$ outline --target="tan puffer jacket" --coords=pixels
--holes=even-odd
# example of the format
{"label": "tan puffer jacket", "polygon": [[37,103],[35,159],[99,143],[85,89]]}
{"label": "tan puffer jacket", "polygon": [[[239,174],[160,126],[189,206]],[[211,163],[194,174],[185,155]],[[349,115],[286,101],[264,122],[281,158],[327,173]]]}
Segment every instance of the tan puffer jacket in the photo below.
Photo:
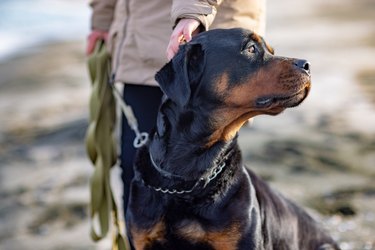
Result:
{"label": "tan puffer jacket", "polygon": [[173,27],[180,18],[192,18],[200,21],[205,29],[242,27],[253,30],[259,34],[264,35],[265,27],[265,0],[187,0],[92,0],[90,4],[93,10],[91,28],[109,32],[108,48],[112,55],[112,64],[115,81],[135,84],[156,85],[154,78],[155,73],[167,62],[166,50]]}

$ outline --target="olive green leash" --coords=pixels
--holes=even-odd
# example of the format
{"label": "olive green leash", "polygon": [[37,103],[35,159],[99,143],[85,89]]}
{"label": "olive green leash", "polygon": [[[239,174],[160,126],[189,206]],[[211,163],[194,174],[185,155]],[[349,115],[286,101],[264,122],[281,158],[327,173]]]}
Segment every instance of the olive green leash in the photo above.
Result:
{"label": "olive green leash", "polygon": [[[94,166],[94,171],[91,177],[90,184],[91,197],[90,198],[91,236],[94,241],[98,241],[106,236],[109,230],[111,219],[114,227],[112,250],[124,250],[129,249],[127,239],[122,232],[121,227],[118,210],[110,184],[110,169],[115,165],[117,160],[116,143],[114,136],[114,132],[116,124],[116,105],[113,88],[109,83],[110,65],[110,57],[106,49],[104,41],[98,41],[96,45],[94,53],[88,58],[88,66],[92,87],[92,91],[89,104],[90,108],[89,124],[86,136],[86,148],[89,158]],[[93,225],[98,222],[98,229]]]}

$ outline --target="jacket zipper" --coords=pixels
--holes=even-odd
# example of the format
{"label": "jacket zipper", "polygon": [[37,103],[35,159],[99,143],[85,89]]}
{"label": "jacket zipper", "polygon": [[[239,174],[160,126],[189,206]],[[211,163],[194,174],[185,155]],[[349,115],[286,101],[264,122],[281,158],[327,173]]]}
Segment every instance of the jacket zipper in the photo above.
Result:
{"label": "jacket zipper", "polygon": [[131,0],[125,0],[125,9],[126,19],[124,20],[123,29],[123,35],[119,45],[120,46],[117,53],[115,60],[116,60],[116,66],[112,71],[110,79],[110,83],[113,84],[115,83],[115,79],[117,70],[119,66],[121,51],[122,53],[123,46],[126,36],[128,23],[129,17],[129,1]]}

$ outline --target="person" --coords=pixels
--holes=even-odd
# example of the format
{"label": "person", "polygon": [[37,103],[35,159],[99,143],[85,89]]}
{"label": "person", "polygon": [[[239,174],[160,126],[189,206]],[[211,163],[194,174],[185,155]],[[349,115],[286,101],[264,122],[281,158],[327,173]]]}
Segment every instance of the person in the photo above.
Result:
{"label": "person", "polygon": [[[112,81],[124,83],[123,99],[132,107],[138,122],[140,131],[150,131],[155,123],[159,104],[163,94],[154,78],[155,73],[177,53],[179,44],[184,40],[189,42],[194,34],[211,29],[240,27],[252,30],[261,35],[265,33],[265,0],[238,0],[234,1],[210,0],[155,0],[151,1],[141,0],[92,0],[90,4],[92,8],[91,25],[91,32],[88,37],[87,50],[88,55],[92,53],[97,39],[104,39],[108,50],[112,57]],[[120,165],[122,169],[122,180],[124,184],[123,203],[125,214],[128,201],[130,182],[133,176],[133,160],[136,150],[133,146],[135,135],[127,123],[126,118],[122,115],[121,136],[121,146]]]}

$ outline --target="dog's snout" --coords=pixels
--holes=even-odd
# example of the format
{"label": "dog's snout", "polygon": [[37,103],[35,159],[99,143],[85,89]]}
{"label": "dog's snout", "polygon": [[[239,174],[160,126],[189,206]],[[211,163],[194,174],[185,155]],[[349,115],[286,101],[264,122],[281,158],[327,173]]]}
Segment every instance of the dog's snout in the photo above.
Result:
{"label": "dog's snout", "polygon": [[309,62],[305,60],[297,59],[296,61],[295,59],[294,65],[303,70],[309,74],[310,74],[310,69],[311,67]]}

